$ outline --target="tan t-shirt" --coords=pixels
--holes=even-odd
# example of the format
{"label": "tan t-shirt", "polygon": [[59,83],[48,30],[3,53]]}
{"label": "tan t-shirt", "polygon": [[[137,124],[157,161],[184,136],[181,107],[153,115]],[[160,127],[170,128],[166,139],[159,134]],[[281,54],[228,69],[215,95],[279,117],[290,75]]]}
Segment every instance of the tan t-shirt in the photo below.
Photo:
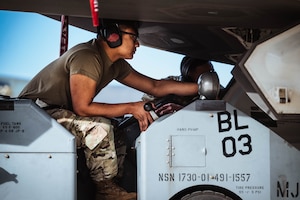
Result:
{"label": "tan t-shirt", "polygon": [[71,74],[82,74],[91,78],[97,82],[96,93],[97,94],[109,83],[114,79],[121,80],[127,76],[132,69],[129,63],[122,59],[119,60],[114,63],[110,61],[105,52],[97,42],[96,38],[86,43],[79,44],[70,49],[39,72],[28,84],[19,95],[20,98],[28,98],[34,100],[39,99],[50,105],[54,105],[63,106],[64,108],[72,110],[72,102],[70,92],[70,88],[69,79]]}

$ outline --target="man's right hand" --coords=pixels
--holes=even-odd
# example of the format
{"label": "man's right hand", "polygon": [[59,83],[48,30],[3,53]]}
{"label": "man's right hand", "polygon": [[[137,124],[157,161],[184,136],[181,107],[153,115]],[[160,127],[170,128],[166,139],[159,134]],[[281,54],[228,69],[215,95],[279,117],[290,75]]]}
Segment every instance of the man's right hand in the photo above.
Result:
{"label": "man's right hand", "polygon": [[152,122],[154,121],[149,112],[144,109],[144,104],[147,102],[143,101],[139,101],[141,102],[135,102],[134,105],[134,112],[133,110],[132,114],[138,121],[140,129],[140,131],[145,131]]}

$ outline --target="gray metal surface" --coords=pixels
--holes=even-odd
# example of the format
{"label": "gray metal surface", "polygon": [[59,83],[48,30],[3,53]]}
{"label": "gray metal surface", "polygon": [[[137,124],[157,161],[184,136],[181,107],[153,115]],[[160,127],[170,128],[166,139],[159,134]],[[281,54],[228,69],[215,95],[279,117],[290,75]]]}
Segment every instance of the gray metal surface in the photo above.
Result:
{"label": "gray metal surface", "polygon": [[[298,21],[300,17],[300,4],[298,0],[275,0],[271,1],[249,0],[238,1],[234,0],[223,0],[205,1],[193,0],[183,1],[179,0],[167,1],[157,0],[147,1],[125,0],[102,0],[97,2],[99,3],[99,17],[103,18],[124,19],[136,20],[141,21],[140,35],[139,40],[143,45],[195,57],[234,64],[246,50],[250,46],[256,41],[264,38],[277,31]],[[0,1],[0,8],[4,10],[9,10],[31,12],[39,13],[50,17],[59,20],[61,15],[68,15],[70,24],[96,33],[96,28],[93,26],[89,1],[83,0],[28,0],[24,1],[20,0],[10,0],[8,1]]]}
{"label": "gray metal surface", "polygon": [[52,200],[54,199],[59,200],[76,199],[76,148],[74,136],[70,133],[53,119],[45,112],[38,107],[30,100],[24,100],[2,99],[0,102],[0,192],[2,200],[23,200],[27,199],[34,200],[46,199]]}
{"label": "gray metal surface", "polygon": [[[140,135],[136,142],[138,165],[138,197],[143,200],[162,199],[169,199],[177,195],[182,194],[173,199],[181,199],[183,196],[209,190],[219,193],[236,200],[236,196],[244,200],[266,200],[299,199],[300,161],[300,152],[295,148],[272,131],[257,121],[243,113],[234,107],[220,100],[211,101],[197,100],[176,113],[159,118],[144,132]],[[215,107],[221,109],[206,109]]]}

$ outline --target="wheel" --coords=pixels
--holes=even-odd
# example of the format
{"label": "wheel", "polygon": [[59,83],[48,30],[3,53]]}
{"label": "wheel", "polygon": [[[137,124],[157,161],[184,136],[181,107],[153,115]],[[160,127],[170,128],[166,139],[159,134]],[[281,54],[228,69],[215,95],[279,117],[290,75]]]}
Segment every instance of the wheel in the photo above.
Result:
{"label": "wheel", "polygon": [[185,189],[179,192],[169,199],[172,200],[243,200],[239,196],[232,192],[224,188],[218,186],[210,185],[196,185],[198,186],[193,186]]}
{"label": "wheel", "polygon": [[225,195],[221,193],[208,190],[204,191],[197,191],[190,194],[188,194],[181,198],[181,200],[233,200],[232,198]]}

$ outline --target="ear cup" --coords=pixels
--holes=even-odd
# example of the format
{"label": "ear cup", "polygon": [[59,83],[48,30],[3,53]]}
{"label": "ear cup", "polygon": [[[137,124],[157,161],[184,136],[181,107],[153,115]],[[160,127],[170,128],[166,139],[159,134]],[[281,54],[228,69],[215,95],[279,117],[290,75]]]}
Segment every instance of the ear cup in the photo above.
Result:
{"label": "ear cup", "polygon": [[110,48],[115,48],[121,45],[122,43],[122,37],[119,28],[117,24],[111,24],[108,26],[106,26],[101,29],[100,30],[101,35],[104,40],[106,41]]}

